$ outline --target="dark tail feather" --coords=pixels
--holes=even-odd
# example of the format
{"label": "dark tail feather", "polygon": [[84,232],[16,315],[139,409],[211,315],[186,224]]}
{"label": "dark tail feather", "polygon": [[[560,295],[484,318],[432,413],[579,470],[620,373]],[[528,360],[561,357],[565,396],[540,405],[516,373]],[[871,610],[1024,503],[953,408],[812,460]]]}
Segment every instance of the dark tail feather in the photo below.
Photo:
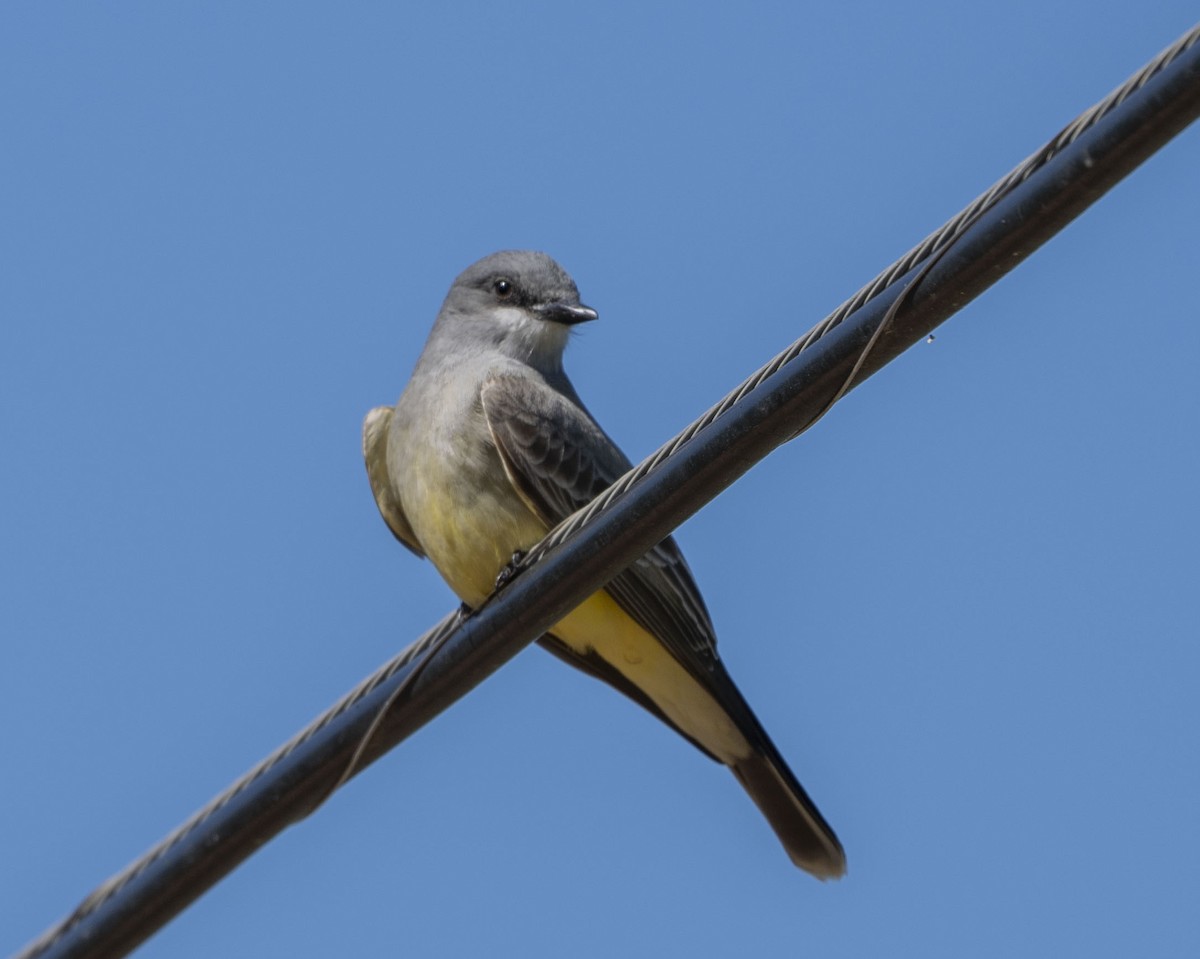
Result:
{"label": "dark tail feather", "polygon": [[822,880],[841,877],[846,871],[846,859],[840,842],[786,765],[776,752],[774,761],[766,755],[757,753],[731,766],[731,770],[770,824],[794,864]]}
{"label": "dark tail feather", "polygon": [[733,773],[768,821],[794,864],[822,880],[842,877],[846,871],[845,853],[838,839],[785,761],[722,665],[718,662],[711,672],[711,686],[722,706],[735,721],[751,748],[751,754],[729,766]]}

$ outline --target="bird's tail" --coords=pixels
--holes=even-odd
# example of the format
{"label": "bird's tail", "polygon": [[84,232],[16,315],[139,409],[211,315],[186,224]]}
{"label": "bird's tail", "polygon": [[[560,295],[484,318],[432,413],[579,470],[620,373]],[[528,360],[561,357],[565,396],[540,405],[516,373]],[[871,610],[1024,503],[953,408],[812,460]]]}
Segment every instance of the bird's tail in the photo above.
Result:
{"label": "bird's tail", "polygon": [[730,769],[770,824],[793,863],[821,880],[842,877],[846,871],[845,853],[836,835],[791,770],[723,666],[718,662],[710,673],[712,688],[722,705],[733,719],[750,747],[750,754],[729,763]]}
{"label": "bird's tail", "polygon": [[766,739],[765,747],[730,766],[731,770],[770,824],[793,863],[821,880],[841,877],[846,871],[846,858],[840,842],[772,744]]}

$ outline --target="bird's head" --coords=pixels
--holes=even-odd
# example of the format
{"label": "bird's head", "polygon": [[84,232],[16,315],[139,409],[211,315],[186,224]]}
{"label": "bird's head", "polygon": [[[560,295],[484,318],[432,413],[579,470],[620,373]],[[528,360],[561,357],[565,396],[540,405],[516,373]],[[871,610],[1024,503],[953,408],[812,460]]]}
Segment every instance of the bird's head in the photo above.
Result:
{"label": "bird's head", "polygon": [[503,251],[487,256],[466,269],[454,282],[443,306],[438,324],[461,345],[476,343],[483,347],[501,349],[504,353],[538,368],[558,368],[571,328],[576,324],[596,319],[598,313],[580,302],[578,289],[569,275],[551,258],[543,253],[531,251]]}

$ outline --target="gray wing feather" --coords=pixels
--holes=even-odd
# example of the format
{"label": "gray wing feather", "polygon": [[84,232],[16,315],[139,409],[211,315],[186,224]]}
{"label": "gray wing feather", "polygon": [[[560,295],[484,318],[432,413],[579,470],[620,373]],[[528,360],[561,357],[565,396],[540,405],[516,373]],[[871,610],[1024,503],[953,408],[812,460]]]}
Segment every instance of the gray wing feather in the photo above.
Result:
{"label": "gray wing feather", "polygon": [[[492,375],[482,388],[481,396],[485,417],[511,479],[527,504],[551,527],[587,504],[631,467],[628,460],[579,404],[533,379],[509,375]],[[658,638],[681,664],[707,683],[717,657],[715,631],[688,566],[674,540],[669,537],[609,583],[606,590],[633,619]]]}
{"label": "gray wing feather", "polygon": [[402,544],[419,557],[424,557],[424,553],[400,504],[393,491],[387,467],[387,442],[394,411],[394,407],[382,406],[370,410],[364,419],[362,433],[363,454],[368,476],[374,497],[382,517],[394,535]]}

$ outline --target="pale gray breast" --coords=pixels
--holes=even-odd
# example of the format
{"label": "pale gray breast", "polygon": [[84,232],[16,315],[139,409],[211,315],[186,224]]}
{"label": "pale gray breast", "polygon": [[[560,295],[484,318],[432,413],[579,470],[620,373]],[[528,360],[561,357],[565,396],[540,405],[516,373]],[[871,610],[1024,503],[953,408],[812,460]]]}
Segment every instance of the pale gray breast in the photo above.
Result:
{"label": "pale gray breast", "polygon": [[423,549],[458,596],[470,605],[477,605],[493,590],[495,578],[515,551],[530,548],[547,530],[512,488],[496,450],[478,399],[479,387],[492,364],[458,364],[454,370],[432,369],[415,376],[398,402],[388,446],[388,466],[397,495]]}

